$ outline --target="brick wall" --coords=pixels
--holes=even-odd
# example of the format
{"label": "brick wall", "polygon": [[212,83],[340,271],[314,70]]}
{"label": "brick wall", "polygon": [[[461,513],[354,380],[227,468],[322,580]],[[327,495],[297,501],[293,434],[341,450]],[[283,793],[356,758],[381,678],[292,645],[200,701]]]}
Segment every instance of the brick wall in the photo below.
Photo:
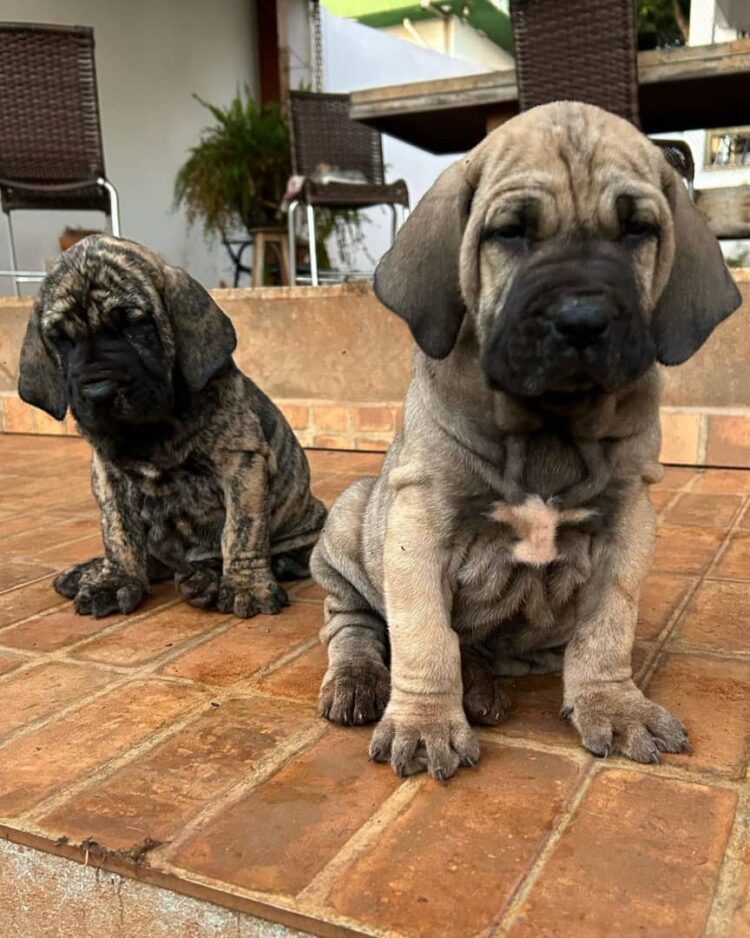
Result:
{"label": "brick wall", "polygon": [[[303,445],[308,447],[384,451],[402,421],[402,402],[411,374],[412,341],[404,324],[383,310],[366,284],[336,286],[214,291],[214,297],[232,318],[238,334],[237,362],[280,406]],[[750,270],[735,271],[745,301],[741,310],[718,330],[692,360],[681,368],[665,370],[664,405],[662,409],[663,461],[672,464],[750,467]],[[62,425],[22,403],[16,394],[18,352],[30,309],[30,300],[0,299],[0,429],[6,432],[57,434],[76,433],[70,416]]]}

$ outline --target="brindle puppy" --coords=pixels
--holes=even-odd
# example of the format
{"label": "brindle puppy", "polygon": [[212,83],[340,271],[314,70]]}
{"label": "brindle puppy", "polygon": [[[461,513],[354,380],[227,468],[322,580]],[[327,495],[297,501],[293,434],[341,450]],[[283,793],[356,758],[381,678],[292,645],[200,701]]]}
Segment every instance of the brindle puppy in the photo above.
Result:
{"label": "brindle puppy", "polygon": [[307,575],[309,556],[325,519],[325,507],[310,494],[308,461],[280,411],[231,360],[237,341],[232,323],[196,281],[135,243],[95,234],[64,253],[42,285],[31,316],[21,354],[19,389],[21,398],[61,421],[70,407],[80,431],[93,447],[93,488],[101,511],[105,555],[71,567],[55,578],[56,591],[73,600],[78,614],[132,613],[148,593],[150,582],[174,575],[181,596],[190,604],[244,617],[278,613],[288,598],[277,580]]}
{"label": "brindle puppy", "polygon": [[407,321],[419,347],[405,407],[405,429],[392,445],[379,478],[360,480],[345,492],[333,507],[312,561],[313,574],[327,591],[324,634],[330,658],[319,701],[323,715],[343,724],[382,719],[374,734],[370,755],[404,775],[425,770],[442,779],[476,760],[480,751],[467,721],[497,723],[509,707],[499,675],[563,667],[565,709],[589,749],[600,756],[616,750],[642,763],[687,748],[685,730],[667,710],[648,701],[632,679],[631,658],[640,588],[652,556],[655,523],[647,486],[659,476],[659,395],[656,362],[675,365],[689,358],[741,301],[715,241],[661,152],[630,124],[591,106],[566,101],[535,108],[504,125],[441,176],[410,217],[376,271],[375,292],[383,303]]}

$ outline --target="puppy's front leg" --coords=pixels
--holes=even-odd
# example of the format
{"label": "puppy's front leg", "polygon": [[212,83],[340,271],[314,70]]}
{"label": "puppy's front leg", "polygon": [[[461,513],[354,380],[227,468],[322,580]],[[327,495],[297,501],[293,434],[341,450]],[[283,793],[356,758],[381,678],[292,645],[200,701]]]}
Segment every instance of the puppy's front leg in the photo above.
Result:
{"label": "puppy's front leg", "polygon": [[659,762],[659,752],[682,752],[688,750],[686,732],[681,723],[663,707],[648,700],[632,680],[631,656],[636,626],[640,588],[651,559],[654,527],[653,512],[644,487],[640,491],[625,494],[623,515],[614,522],[615,530],[597,539],[593,549],[591,578],[582,588],[577,601],[575,631],[566,649],[564,667],[564,715],[569,717],[580,733],[584,746],[600,757],[619,752],[637,762]]}
{"label": "puppy's front leg", "polygon": [[400,488],[388,515],[385,542],[384,567],[386,611],[392,652],[392,682],[390,699],[383,717],[373,735],[369,754],[377,761],[389,761],[397,774],[404,776],[427,770],[432,776],[441,780],[452,776],[460,764],[473,765],[479,757],[479,747],[464,715],[459,640],[451,625],[451,597],[447,575],[449,552],[441,541],[437,513],[431,509],[429,493],[424,486],[413,484]]}
{"label": "puppy's front leg", "polygon": [[55,588],[64,595],[73,596],[76,612],[101,617],[116,612],[131,613],[148,593],[146,531],[140,515],[142,495],[127,477],[118,473],[94,452],[92,467],[92,486],[100,511],[105,552],[104,556],[66,570],[55,579]]}
{"label": "puppy's front leg", "polygon": [[233,452],[223,455],[221,470],[226,512],[222,540],[223,570],[217,604],[219,611],[246,618],[262,613],[277,614],[288,601],[285,591],[276,581],[271,568],[267,465],[265,457],[260,452]]}

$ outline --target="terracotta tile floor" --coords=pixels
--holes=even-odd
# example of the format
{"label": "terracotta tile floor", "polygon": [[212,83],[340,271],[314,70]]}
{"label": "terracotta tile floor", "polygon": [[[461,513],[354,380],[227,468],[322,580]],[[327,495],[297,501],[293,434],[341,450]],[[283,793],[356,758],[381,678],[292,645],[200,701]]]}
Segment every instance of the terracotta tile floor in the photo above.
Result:
{"label": "terracotta tile floor", "polygon": [[[316,637],[321,618],[321,593],[309,582],[292,587],[293,605],[279,617],[242,621],[189,608],[162,585],[136,615],[95,620],[78,616],[50,589],[51,572],[97,549],[97,512],[88,491],[88,452],[81,440],[0,435],[0,836],[318,933],[439,936],[507,935],[556,936],[750,936],[750,793],[746,783],[750,742],[750,472],[670,470],[653,495],[660,512],[659,547],[642,606],[636,660],[640,682],[686,721],[695,752],[647,769],[620,760],[594,761],[581,749],[572,730],[559,721],[560,687],[557,676],[515,680],[514,709],[503,727],[482,731],[481,765],[443,786],[422,777],[399,783],[389,769],[366,761],[369,730],[336,730],[316,718],[314,703],[325,660]],[[329,501],[354,477],[379,469],[379,455],[311,452],[316,490]]]}

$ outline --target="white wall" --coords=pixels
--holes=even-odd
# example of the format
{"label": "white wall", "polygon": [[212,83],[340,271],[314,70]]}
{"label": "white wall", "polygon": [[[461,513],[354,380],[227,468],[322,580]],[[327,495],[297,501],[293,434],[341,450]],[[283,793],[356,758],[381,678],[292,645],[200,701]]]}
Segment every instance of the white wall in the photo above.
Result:
{"label": "white wall", "polygon": [[415,44],[491,70],[513,67],[514,61],[511,55],[455,15],[444,19],[436,18],[411,22],[407,25],[401,24],[382,29],[381,32],[396,38],[411,42]]}
{"label": "white wall", "polygon": [[[0,0],[0,20],[94,26],[99,94],[107,173],[120,192],[122,235],[148,245],[171,262],[184,266],[208,287],[216,286],[220,278],[229,279],[231,267],[221,244],[206,244],[199,227],[189,231],[183,213],[171,211],[174,175],[212,116],[190,97],[193,91],[212,103],[224,104],[233,96],[238,85],[247,82],[257,94],[255,3],[248,0],[13,0]],[[19,266],[37,269],[58,253],[57,239],[64,226],[103,227],[103,216],[93,213],[33,213],[14,214]],[[0,226],[0,267],[7,267],[7,243],[4,226]],[[11,293],[10,281],[0,277],[0,293]]]}
{"label": "white wall", "polygon": [[[323,9],[323,23],[325,70],[325,90],[331,92],[348,92],[358,89],[408,82],[478,73],[487,70],[478,65],[437,53],[352,21],[335,17]],[[403,178],[407,183],[413,208],[442,170],[459,156],[436,156],[384,134],[383,145],[387,181]],[[366,214],[370,221],[366,228],[369,251],[377,261],[390,244],[390,209],[383,207],[370,210]],[[372,263],[362,255],[357,264],[364,270],[371,269]]]}

